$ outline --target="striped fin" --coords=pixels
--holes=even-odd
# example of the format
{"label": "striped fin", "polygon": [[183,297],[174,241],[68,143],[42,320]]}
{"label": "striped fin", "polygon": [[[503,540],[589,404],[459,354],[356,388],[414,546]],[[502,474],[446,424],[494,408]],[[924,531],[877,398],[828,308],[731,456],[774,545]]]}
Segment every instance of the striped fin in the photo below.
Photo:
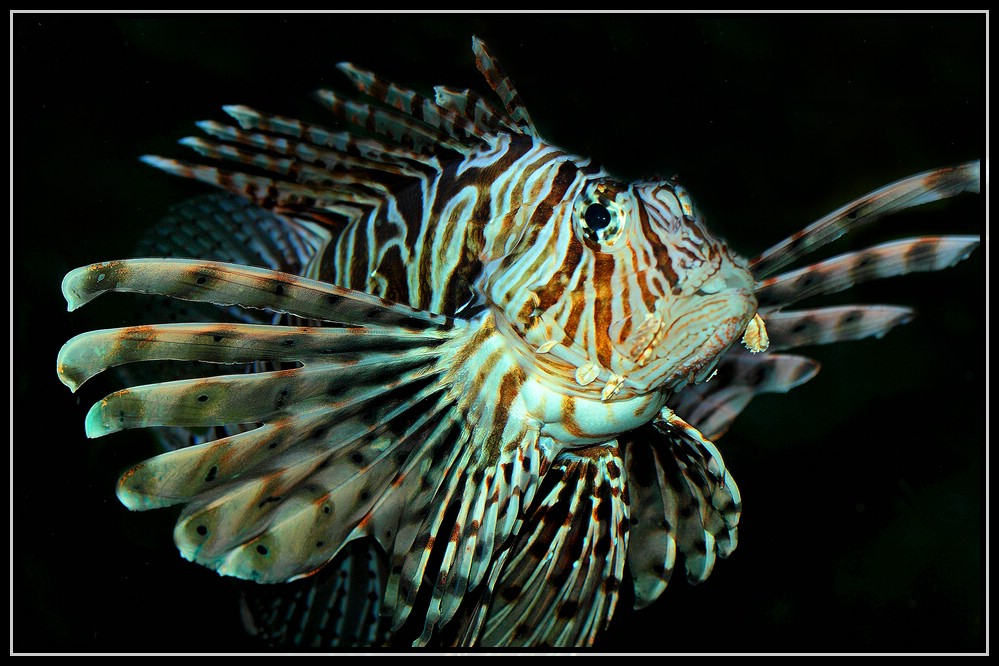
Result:
{"label": "striped fin", "polygon": [[[244,197],[223,193],[215,193],[196,197],[171,207],[139,241],[132,255],[141,256],[208,259],[289,272],[299,275],[313,276],[318,267],[316,259],[331,242],[331,235],[324,227],[302,220],[287,218],[259,208]],[[208,321],[261,324],[271,323],[276,316],[260,310],[255,311],[232,307],[224,310],[207,303],[178,302],[172,299],[144,299],[138,302],[130,319],[142,324],[176,321]],[[114,374],[127,386],[227,373],[246,373],[250,368],[244,364],[181,364],[165,361],[118,366]],[[154,435],[166,451],[219,438],[235,432],[234,428],[195,430],[179,428],[156,428]]]}
{"label": "striped fin", "polygon": [[71,312],[104,293],[114,291],[164,295],[187,300],[287,312],[300,318],[366,326],[378,324],[405,327],[451,326],[454,319],[390,302],[370,294],[280,272],[219,262],[182,259],[131,259],[99,263],[73,270],[63,279],[62,290]]}
{"label": "striped fin", "polygon": [[144,163],[176,176],[198,180],[229,192],[247,197],[262,208],[275,210],[281,213],[313,217],[321,223],[331,224],[330,214],[340,216],[350,221],[360,218],[368,208],[344,202],[341,194],[334,189],[325,187],[318,188],[266,177],[152,155],[145,155],[140,158]]}
{"label": "striped fin", "polygon": [[539,136],[531,118],[512,82],[501,69],[497,60],[491,56],[485,43],[473,35],[472,46],[476,61],[476,66],[486,79],[489,85],[501,99],[510,117],[521,132],[533,137]]}
{"label": "striped fin", "polygon": [[764,313],[813,296],[837,292],[871,279],[891,277],[916,272],[934,271],[949,267],[966,258],[980,243],[979,237],[971,236],[941,236],[904,239],[841,255],[828,260],[759,281],[755,291],[760,311]]}
{"label": "striped fin", "polygon": [[[509,417],[510,399],[497,406],[495,395],[515,395],[523,374],[490,316],[471,324],[392,303],[370,295],[272,271],[213,262],[182,260],[130,260],[93,265],[69,273],[63,285],[71,310],[107,291],[129,291],[289,312],[302,319],[332,322],[331,328],[232,324],[159,325],[91,332],[70,341],[60,355],[59,374],[73,388],[103,369],[137,361],[175,359],[227,363],[263,363],[276,370],[131,387],[110,395],[93,407],[86,423],[91,437],[126,428],[157,425],[191,427],[246,425],[252,428],[152,458],[123,474],[117,493],[124,505],[139,510],[184,504],[173,536],[183,556],[227,575],[263,582],[281,582],[313,575],[352,540],[373,537],[387,553],[390,565],[383,610],[398,630],[424,590],[428,599],[421,645],[454,616],[466,593],[483,580],[496,550],[507,545],[549,465],[531,425]],[[425,582],[429,562],[438,556],[446,576]]]}
{"label": "striped fin", "polygon": [[453,139],[465,143],[471,138],[478,139],[485,144],[488,132],[474,122],[470,122],[464,116],[445,106],[440,106],[412,90],[378,78],[374,73],[359,68],[349,63],[341,63],[336,66],[348,76],[357,89],[394,108],[448,134]]}
{"label": "striped fin", "polygon": [[769,353],[810,345],[820,345],[865,338],[871,336],[881,337],[895,327],[909,322],[915,314],[911,308],[887,305],[850,305],[795,311],[778,311],[767,314],[766,325],[770,340]]}
{"label": "striped fin", "polygon": [[[442,627],[453,618],[465,593],[480,583],[495,552],[514,532],[522,511],[529,505],[550,463],[538,444],[538,432],[520,419],[509,418],[511,388],[524,378],[516,361],[508,357],[505,339],[487,325],[481,330],[482,340],[468,346],[479,349],[474,360],[465,361],[455,367],[477,368],[476,376],[461,383],[481,387],[458,397],[454,414],[461,414],[461,420],[447,425],[458,433],[427,456],[436,461],[433,470],[406,475],[397,491],[382,501],[405,501],[407,513],[426,517],[419,523],[398,522],[398,511],[376,506],[365,532],[377,537],[389,555],[390,573],[385,595],[386,612],[393,614],[392,631],[400,629],[418,602],[417,595],[426,577],[430,585],[423,631],[415,644],[427,645],[436,627]],[[439,557],[439,577],[426,576],[429,562]],[[505,363],[511,363],[507,371],[495,371]],[[476,423],[474,428],[465,427],[464,423]],[[496,401],[496,396],[505,396],[509,399]]]}
{"label": "striped fin", "polygon": [[460,640],[465,645],[558,646],[589,646],[612,616],[623,575],[625,555],[628,549],[628,501],[624,465],[614,443],[560,454],[546,477],[539,503],[532,508],[511,548],[498,560],[486,590],[472,613],[470,629]]}
{"label": "striped fin", "polygon": [[784,354],[752,354],[742,349],[734,348],[720,360],[715,377],[705,383],[689,386],[670,402],[670,407],[678,413],[682,413],[690,423],[712,440],[721,436],[755,396],[762,393],[785,393],[808,381],[819,372],[819,363],[807,357]]}
{"label": "striped fin", "polygon": [[259,638],[272,648],[284,650],[379,646],[387,644],[390,635],[381,613],[381,593],[386,575],[379,554],[371,542],[359,540],[348,544],[332,562],[315,574],[303,580],[278,586],[254,586],[245,590],[241,598],[243,621],[249,633]]}
{"label": "striped fin", "polygon": [[195,361],[223,364],[251,363],[258,361],[274,361],[295,362],[309,359],[318,360],[353,355],[355,361],[361,363],[357,353],[396,347],[403,355],[407,350],[407,343],[416,348],[438,333],[431,331],[412,331],[363,327],[327,328],[215,323],[148,325],[92,331],[74,337],[61,348],[58,364],[65,369],[64,381],[74,392],[88,379],[113,366],[140,361],[166,360]]}
{"label": "striped fin", "polygon": [[260,427],[208,443],[157,456],[128,471],[120,480],[118,496],[126,506],[139,510],[186,502],[173,536],[183,556],[229,575],[266,582],[281,582],[313,573],[337,553],[379,498],[393,491],[400,467],[421,466],[428,459],[420,448],[441,443],[429,434],[453,405],[437,369],[438,352],[420,353],[409,345],[399,359],[408,371],[385,361],[385,353],[366,354],[360,363],[354,350],[342,361],[311,364],[309,354],[289,353],[307,360],[301,369],[204,380],[184,387],[189,395],[177,395],[175,383],[125,389],[133,401],[116,400],[117,394],[98,404],[114,420],[120,413],[128,425],[260,422]]}
{"label": "striped fin", "polygon": [[[356,156],[367,160],[363,167],[370,168],[383,164],[401,168],[420,164],[429,160],[426,155],[368,138],[356,136],[347,132],[337,132],[317,125],[305,123],[299,120],[278,115],[264,113],[242,105],[223,106],[223,110],[235,120],[243,130],[258,130],[291,137],[312,146],[330,149],[343,157]],[[265,145],[260,147],[284,154],[290,150],[282,141],[282,137],[272,137],[270,145],[265,139],[254,139],[254,141],[264,141]]]}
{"label": "striped fin", "polygon": [[[287,157],[306,175],[312,173],[316,179],[324,179],[340,184],[357,183],[361,182],[378,191],[387,191],[386,182],[404,177],[416,178],[421,174],[407,160],[380,153],[371,156],[355,155],[306,142],[265,133],[246,130],[214,121],[199,121],[195,125],[207,134],[215,138]],[[363,171],[364,176],[359,175],[357,171]],[[299,172],[290,170],[297,176]]]}
{"label": "striped fin", "polygon": [[933,170],[903,179],[872,192],[827,215],[765,251],[750,262],[750,269],[758,280],[768,277],[800,258],[854,230],[888,215],[925,203],[955,196],[963,192],[978,192],[980,188],[980,162],[976,160],[955,166]]}
{"label": "striped fin", "polygon": [[[428,441],[440,443],[432,437],[436,425],[451,405],[439,384],[406,384],[396,389],[383,389],[377,403],[348,420],[325,409],[308,420],[320,423],[317,429],[283,434],[290,446],[283,454],[262,459],[260,468],[250,467],[250,478],[244,473],[212,492],[202,493],[185,508],[173,535],[183,555],[224,574],[264,582],[281,582],[308,575],[325,565],[345,543],[353,540],[380,497],[396,493],[398,475],[416,460],[426,460],[423,445]],[[273,424],[278,436],[284,423]],[[415,518],[403,507],[405,519]]]}
{"label": "striped fin", "polygon": [[[189,427],[204,427],[261,422],[278,417],[290,401],[307,404],[328,399],[333,386],[339,383],[359,382],[376,378],[382,381],[392,373],[408,378],[406,372],[425,363],[434,354],[432,345],[419,349],[404,348],[385,352],[365,352],[362,357],[356,352],[329,352],[323,348],[317,351],[286,352],[284,362],[296,356],[308,359],[304,367],[243,375],[231,375],[175,381],[129,388],[113,393],[92,408],[86,419],[87,437],[96,437],[129,428],[165,425]],[[74,354],[91,339],[79,337],[61,358],[62,367],[78,372]],[[142,360],[141,349],[130,358],[118,354],[114,361]],[[239,342],[253,344],[256,340],[253,335],[243,334]],[[109,331],[108,340],[119,332]],[[189,348],[189,352],[197,353],[197,348]],[[420,379],[418,372],[412,379]]]}
{"label": "striped fin", "polygon": [[741,511],[741,499],[738,489],[715,446],[695,429],[666,409],[653,427],[645,426],[635,431],[633,439],[625,443],[623,450],[630,485],[629,490],[634,508],[628,554],[628,565],[634,585],[636,608],[644,608],[656,601],[668,585],[679,555],[683,557],[688,581],[695,584],[703,581],[710,575],[717,557],[726,558],[737,547],[737,528]]}
{"label": "striped fin", "polygon": [[[541,474],[537,468],[542,458],[535,437],[522,441],[517,451],[519,460],[513,461],[506,455],[500,464],[513,468],[516,464],[524,471],[526,461],[530,469],[526,487],[521,495],[521,477],[512,483],[509,491],[501,489],[502,479],[496,467],[488,470],[477,484],[475,478],[465,480],[466,486],[462,489],[454,526],[447,540],[439,570],[448,574],[440,577],[432,591],[423,631],[418,642],[424,645],[428,643],[436,625],[444,626],[453,618],[463,598],[464,592],[474,586],[485,571],[493,552],[496,533],[504,537],[513,532],[514,524],[496,524],[497,518],[506,515],[517,516],[530,502]],[[443,512],[451,497],[459,498],[457,484],[463,467],[479,467],[464,455],[452,468],[445,485],[446,491],[435,510]],[[512,503],[503,509],[493,497],[507,496],[508,492],[520,505]],[[397,621],[405,617],[403,611],[411,604],[407,601],[397,607]],[[419,570],[424,572],[428,560],[421,558]],[[415,571],[409,574],[410,580],[415,580]],[[403,575],[410,571],[404,564]],[[527,458],[521,453],[525,450],[529,452]],[[441,531],[438,526],[434,531],[440,535]],[[488,501],[490,511],[485,510]]]}
{"label": "striped fin", "polygon": [[[174,175],[198,180],[250,199],[260,207],[295,217],[310,218],[326,226],[337,226],[358,220],[382,204],[390,193],[412,179],[421,179],[438,173],[437,158],[424,149],[412,150],[338,132],[284,117],[264,114],[243,106],[227,106],[223,109],[240,124],[240,128],[213,121],[200,121],[197,126],[211,136],[239,146],[214,142],[195,137],[183,138],[181,143],[207,158],[238,163],[245,171],[148,155],[141,158],[144,162]],[[417,123],[382,110],[371,110],[373,121],[391,134],[403,125]],[[425,126],[411,131],[424,132],[422,141],[448,143],[437,130]],[[343,102],[343,109],[359,113],[360,106],[352,102]]]}
{"label": "striped fin", "polygon": [[[318,274],[318,259],[333,240],[328,228],[304,220],[286,217],[264,210],[242,196],[219,192],[196,197],[171,207],[138,242],[133,256],[207,259],[276,270],[312,277]],[[267,324],[286,317],[259,310],[255,311],[232,307],[222,310],[213,304],[184,302],[171,299],[143,299],[134,316],[134,322],[151,324],[174,321],[207,321]],[[198,364],[164,361],[119,366],[115,372],[125,386],[228,373],[247,373],[251,367],[240,364]],[[155,436],[167,451],[220,438],[240,430],[242,426],[234,428],[195,430],[180,428],[156,428]]]}
{"label": "striped fin", "polygon": [[507,118],[504,112],[500,112],[476,92],[468,89],[458,90],[444,86],[435,86],[435,92],[436,102],[439,106],[450,109],[478,127],[484,133],[520,133],[520,128]]}
{"label": "striped fin", "polygon": [[470,151],[469,147],[440,130],[399,113],[365,103],[343,98],[332,90],[323,89],[316,92],[316,97],[321,104],[338,117],[365,130],[388,137],[406,147],[411,147],[414,151],[428,155],[434,153],[438,147],[447,147],[462,156]]}
{"label": "striped fin", "polygon": [[[675,534],[677,550],[683,557],[688,581],[693,584],[703,582],[710,575],[717,557],[726,558],[737,547],[737,527],[741,512],[741,496],[733,478],[726,469],[721,454],[711,441],[669,409],[665,408],[652,424],[665,438],[669,446],[654,446],[654,452],[662,469],[660,489],[668,515],[676,506],[678,523],[669,531]],[[666,515],[667,523],[672,516]]]}
{"label": "striped fin", "polygon": [[[155,425],[192,426],[263,422],[261,427],[151,459],[125,474],[119,486],[119,498],[129,507],[140,509],[189,502],[174,535],[185,556],[235,575],[280,581],[310,571],[300,566],[317,566],[315,558],[295,560],[295,570],[278,567],[251,569],[261,563],[234,558],[232,544],[252,540],[263,526],[276,524],[275,510],[301,507],[303,493],[328,498],[334,490],[374,495],[375,487],[383,489],[403,456],[422,440],[421,426],[437,412],[422,408],[417,418],[411,412],[436,399],[441,410],[451,403],[440,399],[441,387],[434,384],[437,348],[453,325],[449,319],[383,301],[373,296],[275,272],[217,263],[182,260],[132,260],[91,266],[72,272],[63,283],[72,309],[109,290],[179,295],[198,300],[265,308],[280,293],[292,311],[304,318],[374,326],[370,331],[347,328],[321,329],[240,325],[162,326],[91,333],[70,342],[60,355],[60,374],[73,387],[100,369],[135,360],[173,358],[219,362],[261,360],[302,363],[300,368],[136,387],[117,392],[96,405],[88,417],[88,435],[97,436],[126,427]],[[331,540],[317,551],[328,559],[341,544]],[[362,513],[366,502],[351,497],[342,504]],[[355,483],[366,475],[357,470],[372,471],[369,490]],[[380,319],[403,337],[398,338],[377,327]],[[395,327],[416,324],[415,335]],[[367,342],[360,339],[369,331],[381,337]],[[315,504],[320,517],[330,504]],[[313,519],[317,530],[325,521]]]}
{"label": "striped fin", "polygon": [[635,441],[626,442],[623,449],[629,483],[629,495],[632,501],[631,528],[627,563],[633,583],[636,608],[645,608],[656,600],[665,589],[671,577],[677,557],[676,530],[679,520],[678,505],[663,503],[671,497],[661,489],[668,487],[668,480],[653,448],[645,439],[659,438],[660,434],[646,427],[634,433]]}
{"label": "striped fin", "polygon": [[[273,174],[286,177],[297,183],[320,193],[323,198],[316,200],[317,207],[326,207],[325,201],[365,207],[375,207],[381,200],[381,196],[373,195],[360,188],[350,186],[354,183],[365,182],[358,176],[339,176],[327,169],[300,162],[299,160],[273,156],[265,153],[249,151],[229,145],[207,141],[198,137],[184,137],[179,143],[197,152],[200,156],[218,160],[226,160],[267,171]],[[366,185],[377,192],[379,188],[377,182],[371,182]]]}

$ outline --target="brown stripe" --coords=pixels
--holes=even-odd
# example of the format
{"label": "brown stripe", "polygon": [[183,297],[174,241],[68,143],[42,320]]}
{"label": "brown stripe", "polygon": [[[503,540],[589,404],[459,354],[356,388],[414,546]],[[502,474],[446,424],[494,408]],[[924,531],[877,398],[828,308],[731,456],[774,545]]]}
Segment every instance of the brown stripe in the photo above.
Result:
{"label": "brown stripe", "polygon": [[617,262],[615,258],[605,253],[596,253],[595,258],[593,285],[596,295],[594,318],[595,327],[594,336],[598,362],[605,367],[610,367],[611,361],[612,347],[609,332],[613,317],[613,304],[616,299],[622,298],[621,294],[614,292],[614,272]]}
{"label": "brown stripe", "polygon": [[[440,171],[439,175],[431,184],[436,193],[431,206],[421,200],[421,208],[418,215],[414,213],[407,217],[407,243],[413,256],[419,257],[418,265],[420,293],[414,301],[415,306],[425,309],[429,307],[432,291],[443,289],[450,284],[464,290],[465,281],[451,282],[451,276],[468,274],[470,262],[478,259],[477,254],[465,251],[459,259],[459,264],[448,268],[447,275],[434,275],[432,269],[434,231],[428,229],[421,239],[420,232],[422,225],[436,225],[448,203],[459,193],[470,186],[476,190],[476,199],[472,215],[463,227],[450,230],[462,236],[462,247],[469,248],[471,242],[480,246],[484,243],[483,227],[490,222],[491,210],[490,189],[497,179],[502,178],[534,144],[529,139],[525,141],[515,141],[487,167],[467,169],[458,175],[459,161],[448,162]],[[446,293],[442,300],[447,303],[459,304],[464,301],[464,293]],[[510,204],[514,208],[520,205],[519,198],[515,196]],[[422,241],[421,247],[415,247]]]}
{"label": "brown stripe", "polygon": [[569,310],[565,325],[563,327],[566,338],[578,344],[582,344],[582,340],[577,340],[577,335],[579,327],[587,302],[586,295],[582,286],[590,278],[585,266],[578,272],[578,281],[568,283],[564,289],[569,291]]}
{"label": "brown stripe", "polygon": [[558,302],[565,292],[567,285],[562,285],[561,279],[564,275],[567,279],[571,278],[582,258],[583,252],[583,245],[573,234],[569,241],[561,266],[556,270],[547,284],[535,291],[540,300],[538,307],[542,310],[548,310]]}
{"label": "brown stripe", "polygon": [[[849,266],[850,280],[855,284],[862,282],[876,272],[878,264],[882,262],[882,258],[876,251],[869,250],[858,253]],[[907,252],[905,259],[908,266],[908,261],[909,257]],[[798,283],[802,280],[799,278]]]}
{"label": "brown stripe", "polygon": [[410,295],[408,281],[406,277],[406,269],[401,254],[401,248],[397,245],[391,247],[383,256],[377,268],[377,272],[385,278],[386,282],[384,293],[375,294],[395,302],[408,304]]}
{"label": "brown stripe", "polygon": [[[530,218],[530,225],[540,227],[550,222],[555,205],[561,203],[570,187],[575,180],[578,171],[575,165],[568,159],[559,164],[551,181],[551,186],[549,192],[536,206]],[[537,183],[539,195],[546,182],[542,180]]]}
{"label": "brown stripe", "polygon": [[[509,409],[519,392],[526,378],[524,371],[517,365],[503,375],[500,384],[498,399],[495,403],[490,431],[484,443],[487,466],[493,467],[500,456],[502,445],[502,436],[509,419]],[[511,444],[519,444],[519,442],[511,442]]]}
{"label": "brown stripe", "polygon": [[[368,291],[369,260],[369,246],[367,237],[365,233],[355,233],[353,236],[353,246],[350,261],[349,286],[354,289],[364,291]],[[363,227],[358,227],[359,231],[363,231]]]}
{"label": "brown stripe", "polygon": [[[668,293],[677,285],[678,277],[673,268],[670,252],[667,247],[652,228],[650,219],[645,206],[638,206],[640,228],[647,247],[651,250],[656,270],[665,277],[669,289],[663,293]],[[642,294],[642,298],[648,311],[654,311],[657,299],[647,288],[643,280],[638,280]]]}
{"label": "brown stripe", "polygon": [[562,423],[564,428],[572,435],[578,437],[585,437],[587,434],[576,420],[574,416],[575,408],[575,400],[572,396],[564,395],[561,400]]}
{"label": "brown stripe", "polygon": [[915,241],[904,253],[904,262],[907,270],[915,270],[922,266],[931,266],[937,254],[937,244],[935,239],[927,238],[923,238]]}

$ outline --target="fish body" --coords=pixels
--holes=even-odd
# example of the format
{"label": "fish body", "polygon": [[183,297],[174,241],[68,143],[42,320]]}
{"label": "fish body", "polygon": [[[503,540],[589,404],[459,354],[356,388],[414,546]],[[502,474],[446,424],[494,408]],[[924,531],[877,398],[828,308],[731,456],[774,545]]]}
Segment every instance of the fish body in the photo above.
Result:
{"label": "fish body", "polygon": [[[95,264],[69,273],[62,286],[72,310],[106,291],[131,291],[226,305],[251,313],[234,323],[129,327],[85,334],[67,343],[59,356],[59,375],[72,389],[106,368],[142,360],[191,360],[255,366],[252,373],[129,387],[100,401],[86,417],[89,436],[135,427],[214,428],[216,436],[144,462],[124,474],[117,495],[133,510],[184,504],[174,537],[183,556],[230,576],[277,584],[355,570],[377,581],[372,620],[356,621],[358,643],[382,641],[420,608],[418,645],[430,643],[447,627],[455,643],[471,645],[589,645],[613,614],[627,566],[638,607],[657,600],[680,561],[690,582],[701,582],[735,549],[742,497],[713,442],[756,394],[788,391],[816,374],[815,362],[780,350],[882,334],[910,316],[906,309],[850,306],[794,311],[787,306],[873,278],[943,268],[967,256],[979,242],[975,237],[914,237],[785,272],[791,263],[861,225],[908,207],[978,189],[979,166],[969,163],[904,179],[853,202],[751,260],[742,259],[709,233],[686,191],[671,178],[626,183],[541,139],[511,84],[482,43],[473,41],[477,63],[503,104],[501,111],[473,93],[440,88],[432,101],[349,64],[341,67],[358,89],[381,104],[360,103],[326,91],[318,97],[334,114],[384,139],[346,134],[241,107],[225,108],[238,126],[201,122],[209,138],[183,142],[220,166],[150,157],[145,161],[172,173],[208,182],[264,208],[289,240],[290,250],[254,268],[212,258],[125,260]],[[258,607],[255,627],[275,636],[273,617]],[[353,593],[327,591],[331,602],[356,607]]]}

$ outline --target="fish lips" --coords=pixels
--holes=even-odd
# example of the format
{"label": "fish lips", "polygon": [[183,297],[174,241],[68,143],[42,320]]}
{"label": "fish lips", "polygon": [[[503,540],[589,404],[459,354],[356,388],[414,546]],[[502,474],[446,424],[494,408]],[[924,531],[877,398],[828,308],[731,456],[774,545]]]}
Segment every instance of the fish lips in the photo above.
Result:
{"label": "fish lips", "polygon": [[651,390],[657,388],[679,388],[687,384],[700,383],[709,377],[719,357],[741,337],[756,311],[756,301],[751,291],[744,289],[738,289],[689,297],[673,307],[660,307],[630,332],[626,339],[614,345],[623,360],[623,374],[631,385],[641,390]]}

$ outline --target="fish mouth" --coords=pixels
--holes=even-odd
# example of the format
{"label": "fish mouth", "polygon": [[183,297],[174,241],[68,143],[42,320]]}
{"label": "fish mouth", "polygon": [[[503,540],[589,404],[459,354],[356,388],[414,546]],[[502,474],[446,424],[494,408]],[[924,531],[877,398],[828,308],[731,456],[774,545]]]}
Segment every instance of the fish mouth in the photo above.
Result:
{"label": "fish mouth", "polygon": [[722,353],[741,337],[751,317],[741,312],[741,314],[706,323],[700,314],[686,314],[673,322],[666,337],[666,343],[661,347],[660,354],[671,365],[671,371],[665,379],[665,384],[674,389],[682,383],[694,384],[704,382],[713,370],[716,362]]}
{"label": "fish mouth", "polygon": [[[707,331],[707,335],[701,335],[699,343],[694,336],[694,344],[686,344],[689,340],[681,341],[679,353],[686,349],[690,352],[666,379],[666,388],[677,389],[706,382],[713,376],[719,360],[739,340],[753,354],[765,351],[769,345],[769,340],[763,320],[756,311],[754,300],[754,307],[737,316],[733,316],[721,321],[718,326]],[[683,323],[679,319],[674,325]]]}
{"label": "fish mouth", "polygon": [[645,388],[659,387],[676,388],[705,381],[709,378],[719,357],[741,337],[754,316],[756,309],[755,298],[749,290],[740,289],[725,292],[700,295],[680,311],[664,302],[639,325],[633,329],[627,338],[614,345],[630,368],[624,373],[632,384],[640,384]]}

